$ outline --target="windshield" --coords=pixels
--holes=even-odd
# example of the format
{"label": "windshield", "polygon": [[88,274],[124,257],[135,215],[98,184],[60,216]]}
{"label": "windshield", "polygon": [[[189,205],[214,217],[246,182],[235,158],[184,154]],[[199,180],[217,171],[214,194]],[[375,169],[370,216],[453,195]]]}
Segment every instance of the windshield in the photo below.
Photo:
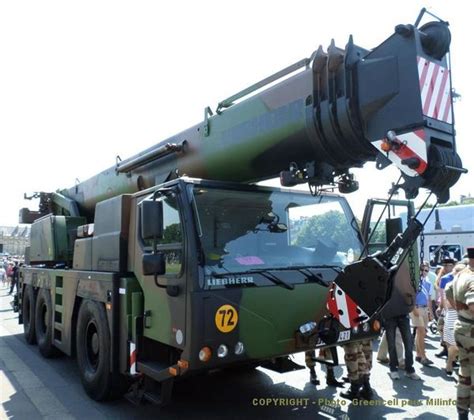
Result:
{"label": "windshield", "polygon": [[345,199],[333,196],[320,196],[314,197],[308,194],[278,191],[243,191],[214,189],[194,186],[194,194],[204,258],[205,275],[243,274],[256,271],[321,266],[325,265],[342,267],[359,257],[362,248],[358,238],[356,223],[351,214],[345,207]]}

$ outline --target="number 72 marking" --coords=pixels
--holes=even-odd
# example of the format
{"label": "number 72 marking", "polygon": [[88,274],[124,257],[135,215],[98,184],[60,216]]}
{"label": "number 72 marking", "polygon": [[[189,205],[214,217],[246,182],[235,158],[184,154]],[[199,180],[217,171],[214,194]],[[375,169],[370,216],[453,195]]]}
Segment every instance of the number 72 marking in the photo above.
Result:
{"label": "number 72 marking", "polygon": [[230,332],[237,326],[238,322],[238,313],[236,309],[231,305],[226,304],[218,308],[215,314],[215,324],[218,330],[224,333]]}

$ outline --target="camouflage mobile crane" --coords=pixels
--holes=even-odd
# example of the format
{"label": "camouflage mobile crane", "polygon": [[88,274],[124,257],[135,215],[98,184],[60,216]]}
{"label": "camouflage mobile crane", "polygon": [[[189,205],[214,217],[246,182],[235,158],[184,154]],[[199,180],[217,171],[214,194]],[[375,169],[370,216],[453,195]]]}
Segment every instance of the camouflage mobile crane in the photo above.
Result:
{"label": "camouflage mobile crane", "polygon": [[[447,57],[451,38],[447,23],[438,19],[419,27],[420,18],[415,25],[399,25],[386,41],[369,51],[355,45],[351,36],[344,50],[331,43],[326,53],[321,47],[309,57],[219,103],[215,113],[207,108],[202,122],[124,161],[75,186],[50,193],[39,192],[40,211],[20,210],[20,221],[32,223],[28,266],[22,270],[20,316],[27,343],[37,343],[42,356],[51,357],[58,352],[76,356],[83,385],[90,398],[101,400],[121,396],[130,388],[139,396],[164,402],[169,400],[174,381],[197,372],[283,357],[301,351],[363,339],[377,333],[379,311],[390,298],[397,269],[423,226],[413,217],[404,233],[398,232],[390,246],[372,256],[367,254],[357,223],[344,197],[326,191],[328,186],[349,194],[359,186],[349,170],[375,160],[379,170],[393,162],[400,169],[403,182],[397,185],[412,199],[422,187],[435,194],[441,203],[449,198],[449,190],[464,170],[455,148],[450,72]],[[256,186],[255,182],[280,176],[283,188],[306,183],[311,192]]]}

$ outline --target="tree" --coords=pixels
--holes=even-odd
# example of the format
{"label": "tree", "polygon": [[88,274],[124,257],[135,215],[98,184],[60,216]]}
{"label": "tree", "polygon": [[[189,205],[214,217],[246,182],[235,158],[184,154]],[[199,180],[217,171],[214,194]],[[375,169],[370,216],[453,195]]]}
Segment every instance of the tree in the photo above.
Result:
{"label": "tree", "polygon": [[335,210],[331,210],[321,215],[313,216],[305,220],[295,238],[294,244],[299,246],[308,247],[315,247],[317,240],[325,242],[335,241],[338,250],[347,250],[354,247],[354,233],[352,228],[349,224],[344,214]]}
{"label": "tree", "polygon": [[178,243],[182,242],[182,235],[180,226],[178,223],[174,223],[169,225],[165,227],[163,234],[163,240],[160,242],[164,244],[173,243]]}

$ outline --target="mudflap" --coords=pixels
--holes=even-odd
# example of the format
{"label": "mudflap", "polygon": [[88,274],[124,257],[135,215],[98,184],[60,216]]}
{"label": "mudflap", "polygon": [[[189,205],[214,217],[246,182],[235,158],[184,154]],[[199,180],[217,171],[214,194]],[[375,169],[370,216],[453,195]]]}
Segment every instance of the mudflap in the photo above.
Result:
{"label": "mudflap", "polygon": [[126,399],[135,405],[141,405],[147,403],[163,407],[169,404],[171,400],[174,382],[174,378],[170,378],[160,382],[158,382],[146,377],[143,377],[134,383],[131,388],[131,391],[125,395]]}

